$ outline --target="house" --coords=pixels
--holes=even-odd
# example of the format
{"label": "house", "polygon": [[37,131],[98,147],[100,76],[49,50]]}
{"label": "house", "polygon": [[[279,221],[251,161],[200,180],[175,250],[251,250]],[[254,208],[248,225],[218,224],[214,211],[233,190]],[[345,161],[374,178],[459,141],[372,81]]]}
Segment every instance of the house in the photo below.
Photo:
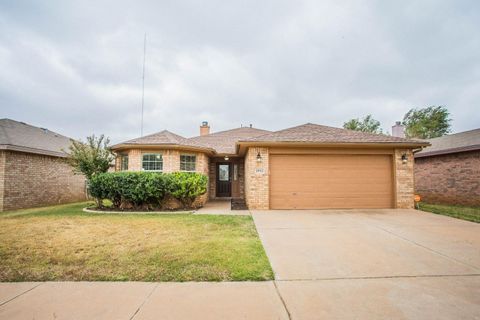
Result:
{"label": "house", "polygon": [[71,167],[65,161],[67,154],[62,150],[68,150],[70,139],[47,129],[37,127],[9,119],[0,119],[0,211],[72,202],[85,200],[85,178],[81,175],[74,175]]}
{"label": "house", "polygon": [[476,129],[470,131],[462,132],[428,140],[431,146],[415,154],[415,174],[416,192],[422,197],[422,201],[430,203],[463,205],[472,206],[480,206],[480,129]]}
{"label": "house", "polygon": [[427,145],[425,142],[384,135],[366,133],[319,125],[310,123],[274,132],[251,127],[243,127],[220,132],[210,133],[210,126],[204,121],[200,128],[200,135],[192,138],[185,138],[168,131],[164,131],[116,144],[112,149],[117,153],[116,170],[173,172],[171,171],[194,171],[209,175],[209,190],[201,201],[212,199],[244,199],[249,209],[299,209],[334,208],[412,208],[414,187],[413,166],[413,151]]}

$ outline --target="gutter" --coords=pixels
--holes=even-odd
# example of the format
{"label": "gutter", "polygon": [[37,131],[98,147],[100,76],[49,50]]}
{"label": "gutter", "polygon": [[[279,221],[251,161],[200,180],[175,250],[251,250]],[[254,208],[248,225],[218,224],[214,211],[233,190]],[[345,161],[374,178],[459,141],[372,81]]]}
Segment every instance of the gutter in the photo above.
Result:
{"label": "gutter", "polygon": [[475,144],[477,145],[466,146],[446,149],[434,151],[428,151],[428,149],[421,153],[418,153],[414,156],[417,158],[433,156],[450,154],[455,153],[473,151],[480,150],[480,144]]}
{"label": "gutter", "polygon": [[310,147],[329,148],[327,147],[336,148],[361,148],[365,147],[380,148],[412,148],[420,149],[430,145],[430,143],[426,142],[382,142],[378,143],[372,142],[363,142],[353,143],[349,142],[343,143],[330,143],[326,142],[322,143],[316,142],[309,142],[277,141],[265,141],[261,142],[257,141],[238,141],[236,144],[238,154],[243,154],[243,148],[250,147]]}
{"label": "gutter", "polygon": [[214,149],[201,147],[184,145],[174,144],[118,144],[109,148],[113,151],[119,151],[127,149],[172,149],[177,150],[175,149],[194,151],[206,153],[215,154],[216,153]]}

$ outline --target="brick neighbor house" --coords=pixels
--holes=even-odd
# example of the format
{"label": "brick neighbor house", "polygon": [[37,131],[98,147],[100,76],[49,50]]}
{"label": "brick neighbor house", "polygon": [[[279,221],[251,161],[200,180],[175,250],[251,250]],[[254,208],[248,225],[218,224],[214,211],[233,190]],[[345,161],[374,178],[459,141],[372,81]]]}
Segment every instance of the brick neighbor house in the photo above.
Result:
{"label": "brick neighbor house", "polygon": [[415,154],[415,172],[416,192],[421,196],[423,201],[430,203],[447,204],[453,204],[473,206],[480,206],[480,129],[473,130],[445,136],[428,140],[432,145]]}
{"label": "brick neighbor house", "polygon": [[83,175],[74,175],[71,168],[65,160],[67,154],[62,150],[68,150],[70,139],[54,132],[9,119],[0,119],[0,211],[72,202],[85,200],[85,179]]}
{"label": "brick neighbor house", "polygon": [[209,124],[205,121],[200,128],[200,136],[187,138],[165,131],[123,142],[111,147],[116,153],[116,170],[173,172],[171,171],[193,171],[202,173],[209,176],[208,192],[201,201],[212,199],[243,199],[250,209],[301,209],[324,208],[412,208],[414,188],[413,165],[413,151],[429,144],[398,137],[366,133],[318,125],[310,123],[274,132],[248,127],[243,127],[211,134]]}

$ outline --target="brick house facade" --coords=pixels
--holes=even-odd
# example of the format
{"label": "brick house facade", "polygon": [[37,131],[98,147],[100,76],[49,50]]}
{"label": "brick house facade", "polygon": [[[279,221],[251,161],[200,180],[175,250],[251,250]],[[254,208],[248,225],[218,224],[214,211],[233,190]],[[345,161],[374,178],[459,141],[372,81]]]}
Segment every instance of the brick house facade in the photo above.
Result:
{"label": "brick house facade", "polygon": [[19,209],[42,206],[82,201],[86,200],[85,179],[83,175],[74,174],[72,168],[65,160],[66,154],[61,150],[67,148],[71,140],[53,132],[8,119],[1,119],[0,124],[6,135],[1,137],[0,146],[0,211]]}
{"label": "brick house facade", "polygon": [[11,151],[0,151],[0,179],[2,183],[0,186],[0,211],[19,209],[83,201],[86,199],[85,194],[85,176],[73,174],[71,166],[66,162],[64,158],[36,154]]}
{"label": "brick house facade", "polygon": [[[413,208],[414,179],[413,174],[413,149],[418,149],[428,143],[383,135],[378,135],[310,124],[300,126],[274,132],[246,127],[214,133],[210,133],[208,124],[204,123],[200,129],[200,136],[192,138],[185,138],[167,131],[162,131],[151,135],[130,140],[113,146],[113,150],[117,153],[116,170],[124,170],[135,171],[148,170],[149,155],[154,154],[162,164],[162,172],[174,172],[180,170],[181,155],[195,155],[195,171],[207,175],[209,182],[207,194],[197,201],[200,205],[209,200],[237,198],[244,199],[249,209],[275,209],[271,204],[272,191],[271,178],[282,174],[282,168],[272,171],[270,155],[272,148],[283,147],[294,158],[300,154],[332,154],[350,159],[349,166],[356,165],[356,159],[372,159],[370,166],[368,160],[362,170],[372,172],[374,177],[385,188],[376,191],[379,197],[384,197],[384,202],[368,203],[368,197],[376,197],[368,190],[369,183],[375,186],[375,182],[366,175],[365,186],[355,184],[353,189],[341,175],[341,169],[335,171],[338,177],[337,190],[331,197],[362,197],[362,193],[367,193],[365,197],[354,203],[361,207],[378,207]],[[316,188],[311,188],[313,197],[323,197]],[[128,167],[122,167],[122,159],[128,155]],[[316,203],[310,196],[310,207]],[[341,192],[343,186],[351,191]],[[286,194],[290,198],[298,192]],[[295,183],[302,183],[294,176]],[[357,183],[362,183],[361,178],[357,177]],[[322,204],[318,201],[318,208],[322,208]],[[307,197],[301,191],[299,195]],[[301,205],[294,208],[303,209]],[[321,184],[325,182],[316,181]]]}
{"label": "brick house facade", "polygon": [[423,201],[429,203],[438,204],[476,206],[480,206],[480,129],[477,129],[428,140],[432,145],[415,154],[415,192],[420,195]]}
{"label": "brick house facade", "polygon": [[429,203],[447,204],[473,206],[480,206],[480,150],[475,151],[471,151],[440,155],[429,157],[421,157],[415,159],[415,174],[416,192],[422,197],[422,201]]}

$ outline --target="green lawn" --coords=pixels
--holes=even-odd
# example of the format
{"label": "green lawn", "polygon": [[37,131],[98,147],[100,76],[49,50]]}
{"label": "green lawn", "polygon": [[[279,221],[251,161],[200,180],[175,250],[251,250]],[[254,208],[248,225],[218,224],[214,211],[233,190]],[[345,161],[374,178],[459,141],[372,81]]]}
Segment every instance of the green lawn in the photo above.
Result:
{"label": "green lawn", "polygon": [[53,207],[6,212],[0,214],[0,281],[88,280],[93,281],[217,281],[268,280],[273,279],[273,272],[250,216],[226,216],[179,214],[155,215],[84,213],[81,209],[89,204],[87,202]]}
{"label": "green lawn", "polygon": [[440,205],[434,204],[420,203],[419,205],[421,210],[438,214],[440,214],[469,221],[480,223],[480,207],[471,207],[448,205]]}

